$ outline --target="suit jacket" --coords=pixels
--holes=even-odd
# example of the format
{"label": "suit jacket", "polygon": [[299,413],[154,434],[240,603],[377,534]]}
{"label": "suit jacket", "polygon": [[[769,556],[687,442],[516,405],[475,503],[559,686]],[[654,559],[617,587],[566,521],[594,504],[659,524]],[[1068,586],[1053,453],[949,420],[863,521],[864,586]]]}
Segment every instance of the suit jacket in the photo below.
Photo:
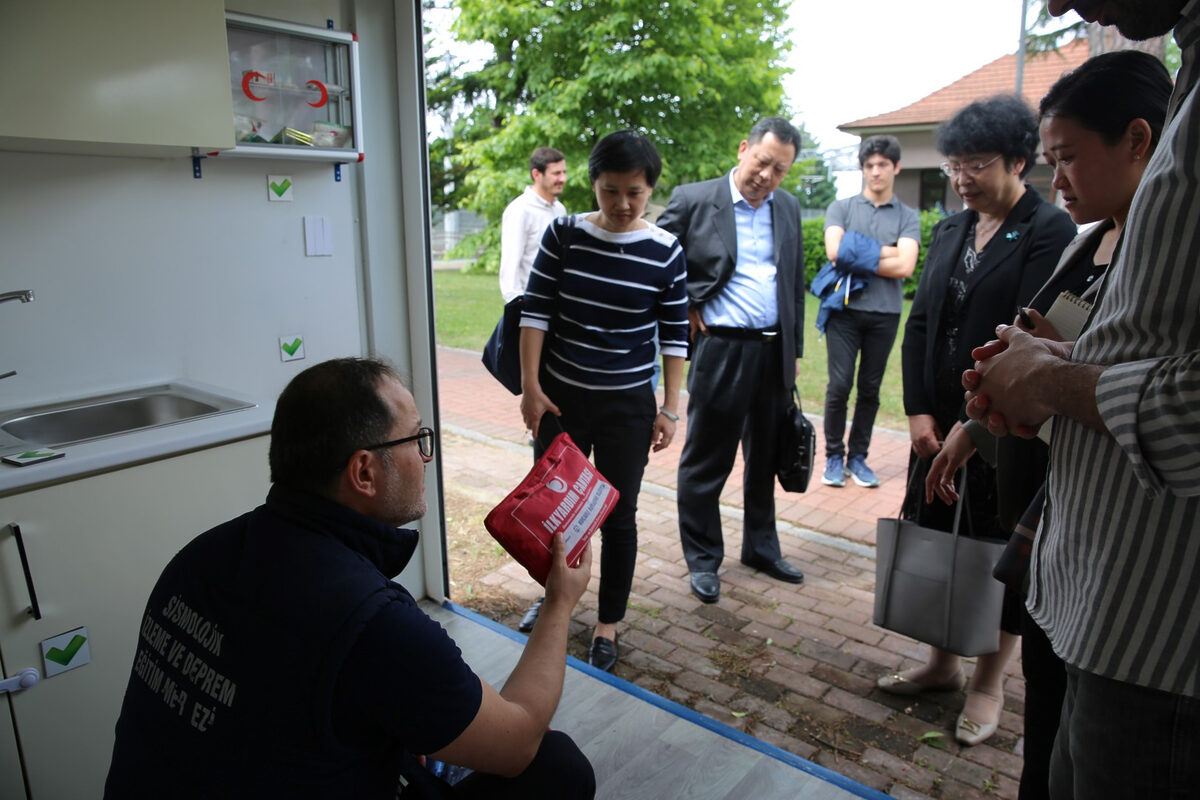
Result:
{"label": "suit jacket", "polygon": [[[967,310],[958,339],[956,372],[972,367],[971,349],[995,338],[995,325],[1012,322],[1020,304],[1029,300],[1048,279],[1063,250],[1076,234],[1076,227],[1066,213],[1045,201],[1030,186],[985,248],[985,256],[968,281],[965,303]],[[934,353],[949,281],[977,213],[968,209],[943,220],[935,227],[914,301],[906,326],[901,349],[905,415],[934,414]]]}
{"label": "suit jacket", "polygon": [[[676,235],[683,246],[687,263],[689,301],[692,306],[700,306],[717,295],[733,274],[737,264],[737,240],[728,173],[712,180],[678,186],[673,192],[667,208],[655,221],[658,226]],[[775,190],[772,202],[777,298],[782,340],[780,378],[784,388],[791,388],[795,379],[795,359],[802,355],[805,292],[802,236],[799,203],[794,196],[784,190]]]}
{"label": "suit jacket", "polygon": [[1102,237],[1114,227],[1114,220],[1108,219],[1097,224],[1075,237],[1064,250],[1058,263],[1046,284],[1024,305],[1034,307],[1043,314],[1047,312],[1062,291],[1070,291],[1085,300],[1094,301],[1103,280],[1099,279],[1086,286],[1080,285],[1077,277],[1073,277],[1073,273],[1083,267],[1082,258],[1086,255],[1090,255]]}

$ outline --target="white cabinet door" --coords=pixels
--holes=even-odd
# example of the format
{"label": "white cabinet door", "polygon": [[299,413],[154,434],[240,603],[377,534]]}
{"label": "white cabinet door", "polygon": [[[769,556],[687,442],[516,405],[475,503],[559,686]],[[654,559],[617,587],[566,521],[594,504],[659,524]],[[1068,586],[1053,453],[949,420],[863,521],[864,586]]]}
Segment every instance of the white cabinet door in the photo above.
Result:
{"label": "white cabinet door", "polygon": [[[140,618],[150,591],[166,562],[198,533],[262,504],[268,490],[267,437],[257,438],[0,499],[0,525],[16,521],[21,526],[42,618],[36,621],[24,612],[29,603],[15,541],[9,536],[0,540],[0,656],[9,675],[29,666],[43,667],[41,641],[86,626],[92,662],[43,680],[35,687],[9,698],[32,795],[37,798],[99,798],[111,755],[115,724],[133,660]],[[8,786],[10,772],[5,740],[13,736],[7,718],[0,721],[0,798],[24,797]]]}
{"label": "white cabinet door", "polygon": [[26,797],[20,760],[15,737],[15,733],[9,722],[11,718],[9,702],[6,696],[0,699],[0,797],[16,800]]}
{"label": "white cabinet door", "polygon": [[224,10],[221,0],[162,2],[155,0],[39,0],[35,2],[5,2],[0,19],[0,109],[0,149],[141,156],[189,155],[193,146],[206,151],[233,147],[233,123]]}

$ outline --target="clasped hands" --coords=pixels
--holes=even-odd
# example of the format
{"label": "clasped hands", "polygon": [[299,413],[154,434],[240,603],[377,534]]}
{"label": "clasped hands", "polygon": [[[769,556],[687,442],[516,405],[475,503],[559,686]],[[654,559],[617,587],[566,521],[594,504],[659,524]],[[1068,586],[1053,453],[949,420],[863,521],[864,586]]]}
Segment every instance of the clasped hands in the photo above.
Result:
{"label": "clasped hands", "polygon": [[[972,351],[976,366],[963,372],[967,416],[984,426],[994,436],[1015,435],[1027,438],[1035,436],[1042,423],[1057,412],[1049,400],[1055,396],[1055,371],[1069,356],[1072,344],[1057,341],[1057,332],[1035,310],[1028,310],[1033,326],[1025,329],[1016,324],[997,326],[997,338]],[[974,442],[960,424],[956,424],[942,444],[935,442],[928,455],[936,455],[926,476],[926,501],[931,503],[935,495],[948,504],[959,500],[953,477],[975,452]],[[914,435],[914,445],[919,455],[926,456],[918,446]]]}
{"label": "clasped hands", "polygon": [[1026,438],[1035,436],[1040,425],[1057,412],[1051,402],[1054,395],[1054,369],[1069,357],[1072,344],[1033,336],[1014,325],[1001,325],[996,328],[998,338],[974,349],[975,368],[964,371],[961,381],[965,391],[967,416],[982,423],[992,435],[1001,436],[1012,434]]}

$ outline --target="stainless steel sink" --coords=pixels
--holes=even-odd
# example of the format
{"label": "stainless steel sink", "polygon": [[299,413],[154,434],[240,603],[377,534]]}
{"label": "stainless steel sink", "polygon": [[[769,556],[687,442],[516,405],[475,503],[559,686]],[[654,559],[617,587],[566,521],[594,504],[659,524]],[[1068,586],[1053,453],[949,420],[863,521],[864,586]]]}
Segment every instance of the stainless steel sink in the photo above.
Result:
{"label": "stainless steel sink", "polygon": [[0,432],[22,442],[59,447],[121,434],[163,426],[251,407],[252,403],[216,394],[187,385],[170,383],[36,407],[13,410],[0,415]]}

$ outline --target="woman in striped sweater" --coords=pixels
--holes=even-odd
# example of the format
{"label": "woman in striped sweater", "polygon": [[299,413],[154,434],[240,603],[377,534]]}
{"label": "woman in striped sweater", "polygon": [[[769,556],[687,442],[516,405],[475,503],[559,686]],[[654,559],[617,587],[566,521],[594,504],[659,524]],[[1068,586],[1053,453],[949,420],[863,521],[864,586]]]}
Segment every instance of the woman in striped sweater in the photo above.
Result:
{"label": "woman in striped sweater", "polygon": [[[522,417],[536,438],[535,455],[539,457],[560,429],[565,431],[620,493],[620,499],[601,529],[599,610],[588,662],[609,671],[618,659],[616,626],[624,617],[633,578],[637,548],[636,507],[641,480],[650,450],[662,450],[674,439],[684,358],[687,352],[686,268],[682,248],[674,236],[641,218],[661,170],[661,159],[648,139],[628,129],[605,136],[593,147],[588,166],[598,211],[557,218],[545,232],[526,290],[521,323]],[[663,361],[664,402],[658,406],[651,383],[659,350]],[[546,413],[556,416],[557,422],[543,420]]]}

